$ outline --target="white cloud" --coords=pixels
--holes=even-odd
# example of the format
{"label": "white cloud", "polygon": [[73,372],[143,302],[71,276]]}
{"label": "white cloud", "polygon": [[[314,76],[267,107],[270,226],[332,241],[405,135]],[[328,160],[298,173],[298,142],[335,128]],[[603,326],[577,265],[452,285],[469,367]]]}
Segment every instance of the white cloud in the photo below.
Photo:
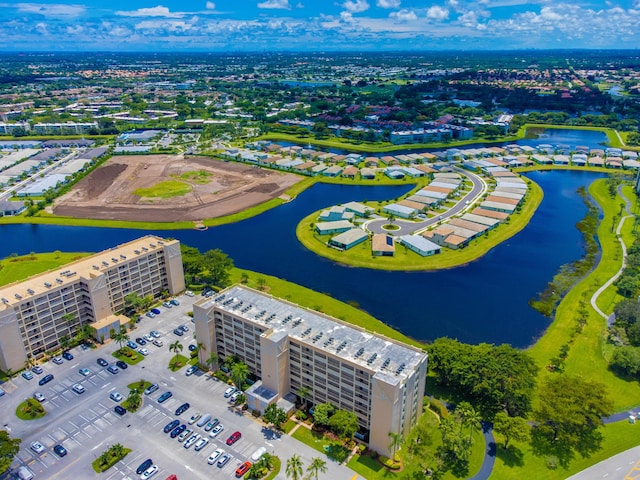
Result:
{"label": "white cloud", "polygon": [[35,28],[37,32],[43,35],[45,35],[49,34],[48,29],[46,24],[41,22],[41,23],[36,24]]}
{"label": "white cloud", "polygon": [[136,10],[130,11],[116,11],[115,14],[119,16],[134,17],[155,17],[176,18],[180,18],[184,16],[184,13],[180,12],[171,12],[169,8],[161,5],[157,5],[159,6],[148,8],[140,8]]}
{"label": "white cloud", "polygon": [[349,23],[353,22],[354,21],[353,16],[353,14],[349,12],[344,11],[340,13],[340,17],[342,21]]}
{"label": "white cloud", "polygon": [[207,1],[206,4],[206,9],[210,10],[214,10],[216,7],[215,3],[211,1]]}
{"label": "white cloud", "polygon": [[27,3],[18,3],[16,4],[2,4],[2,7],[13,7],[17,8],[19,12],[28,13],[40,14],[44,16],[63,17],[76,17],[81,15],[86,11],[86,7],[82,5],[49,4]]}
{"label": "white cloud", "polygon": [[289,10],[291,7],[288,0],[267,0],[257,4],[258,8],[265,9],[285,9]]}
{"label": "white cloud", "polygon": [[66,32],[70,35],[76,35],[81,33],[84,31],[84,27],[80,25],[68,25],[66,28]]}
{"label": "white cloud", "polygon": [[343,6],[348,12],[355,13],[360,13],[365,11],[369,9],[370,5],[366,0],[348,0],[344,2]]}
{"label": "white cloud", "polygon": [[442,21],[448,18],[449,14],[449,10],[446,8],[440,6],[434,5],[427,10],[427,18],[438,21]]}
{"label": "white cloud", "polygon": [[389,16],[389,17],[394,18],[400,21],[412,21],[417,20],[418,17],[417,17],[416,13],[412,10],[404,9],[402,9],[396,12],[392,12]]}
{"label": "white cloud", "polygon": [[377,0],[376,5],[379,7],[387,9],[396,8],[400,7],[401,1],[402,0]]}

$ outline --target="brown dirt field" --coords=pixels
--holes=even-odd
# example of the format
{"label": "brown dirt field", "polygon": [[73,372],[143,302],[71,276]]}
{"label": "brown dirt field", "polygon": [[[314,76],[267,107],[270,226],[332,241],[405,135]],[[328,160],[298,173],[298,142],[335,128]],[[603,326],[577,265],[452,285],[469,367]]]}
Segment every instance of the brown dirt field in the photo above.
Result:
{"label": "brown dirt field", "polygon": [[[81,218],[159,222],[192,221],[219,217],[235,213],[278,197],[291,186],[301,180],[300,176],[229,162],[225,162],[206,157],[187,157],[167,155],[145,155],[141,156],[115,156],[82,180],[68,193],[56,200],[52,212],[57,215]],[[140,188],[148,188],[167,180],[179,180],[191,185],[192,191],[184,195],[168,198],[137,197],[133,192]],[[179,178],[183,173],[203,170],[211,174],[207,179],[207,183],[194,183],[189,180]]]}

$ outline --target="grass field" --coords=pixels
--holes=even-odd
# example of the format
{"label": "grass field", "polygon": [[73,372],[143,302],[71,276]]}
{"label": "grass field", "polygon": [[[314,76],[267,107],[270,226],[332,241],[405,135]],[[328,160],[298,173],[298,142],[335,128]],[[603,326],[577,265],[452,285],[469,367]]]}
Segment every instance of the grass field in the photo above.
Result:
{"label": "grass field", "polygon": [[206,184],[210,182],[210,178],[213,174],[204,170],[200,170],[196,171],[192,171],[186,172],[182,174],[177,177],[183,180],[198,184]]}
{"label": "grass field", "polygon": [[153,186],[148,188],[141,188],[134,190],[134,194],[140,197],[159,198],[170,198],[184,195],[190,192],[192,188],[190,185],[184,182],[175,180],[166,181],[160,182]]}
{"label": "grass field", "polygon": [[35,253],[32,255],[10,257],[0,260],[0,286],[6,285],[13,282],[25,279],[34,275],[58,268],[60,266],[82,258],[88,256],[88,253],[70,253],[55,252],[51,253]]}

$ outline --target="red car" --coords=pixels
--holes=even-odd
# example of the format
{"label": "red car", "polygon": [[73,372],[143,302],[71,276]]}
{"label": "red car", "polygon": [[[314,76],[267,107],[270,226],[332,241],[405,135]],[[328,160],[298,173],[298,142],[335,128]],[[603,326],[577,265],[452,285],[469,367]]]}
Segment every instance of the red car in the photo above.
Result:
{"label": "red car", "polygon": [[238,467],[235,473],[237,479],[241,477],[249,471],[252,466],[252,462],[246,461]]}
{"label": "red car", "polygon": [[235,431],[226,441],[227,446],[228,445],[232,445],[238,441],[241,437],[241,433],[239,431]]}
{"label": "red car", "polygon": [[165,480],[178,480],[178,477],[174,474],[173,474],[166,478],[168,479]]}

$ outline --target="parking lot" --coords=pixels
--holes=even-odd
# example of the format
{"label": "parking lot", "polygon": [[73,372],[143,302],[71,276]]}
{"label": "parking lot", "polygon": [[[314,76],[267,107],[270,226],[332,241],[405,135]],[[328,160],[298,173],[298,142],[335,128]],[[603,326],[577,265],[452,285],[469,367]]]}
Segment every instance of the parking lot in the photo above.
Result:
{"label": "parking lot", "polygon": [[[139,363],[113,374],[96,362],[101,357],[113,364],[116,359],[111,355],[119,346],[113,342],[95,349],[82,350],[78,347],[71,350],[74,358],[59,365],[49,362],[42,365],[44,371],[28,381],[19,375],[1,387],[8,393],[0,398],[0,421],[11,430],[11,436],[23,439],[21,449],[12,467],[27,465],[37,478],[64,479],[74,478],[137,479],[136,468],[149,457],[160,468],[154,478],[163,479],[174,473],[181,479],[231,478],[240,464],[249,459],[254,451],[261,447],[283,459],[283,468],[278,478],[285,479],[284,468],[286,461],[295,451],[307,466],[313,457],[322,455],[288,436],[279,436],[262,426],[249,415],[244,415],[232,408],[224,396],[227,385],[200,371],[186,377],[186,366],[174,373],[167,368],[173,355],[168,346],[178,339],[184,345],[182,355],[189,356],[188,344],[195,344],[193,324],[187,314],[196,298],[181,296],[180,305],[169,309],[160,306],[161,314],[153,318],[144,317],[130,335],[132,339],[157,330],[164,346],[144,345],[150,353]],[[224,430],[214,438],[195,424],[186,426],[210,441],[201,451],[184,448],[181,443],[163,432],[163,427],[176,418],[185,424],[195,412],[209,413],[224,426]],[[144,395],[142,406],[135,412],[119,416],[113,411],[116,404],[108,395],[116,390],[126,398],[128,391],[127,385],[141,379],[159,384],[160,389],[149,395]],[[133,451],[105,473],[98,475],[91,469],[91,462],[116,442]],[[15,416],[16,406],[37,391],[47,398],[43,403],[48,415],[36,420],[22,421]],[[329,469],[325,478],[353,479],[354,472],[330,461],[325,456]],[[207,458],[218,447],[233,456],[223,468],[207,464]],[[242,432],[242,438],[232,446],[226,446],[226,439],[235,431]],[[67,448],[68,455],[60,458],[52,451],[55,444]],[[39,455],[28,447],[33,441],[39,441],[45,448]],[[180,324],[188,325],[189,331],[180,337],[172,332]],[[54,374],[54,380],[41,387],[37,381],[48,373]],[[192,406],[177,418],[174,411],[185,401]],[[162,403],[156,401],[167,390],[174,395]],[[86,391],[80,395],[71,388],[76,384],[82,385]],[[80,368],[88,368],[91,372],[85,376],[79,373]]]}

